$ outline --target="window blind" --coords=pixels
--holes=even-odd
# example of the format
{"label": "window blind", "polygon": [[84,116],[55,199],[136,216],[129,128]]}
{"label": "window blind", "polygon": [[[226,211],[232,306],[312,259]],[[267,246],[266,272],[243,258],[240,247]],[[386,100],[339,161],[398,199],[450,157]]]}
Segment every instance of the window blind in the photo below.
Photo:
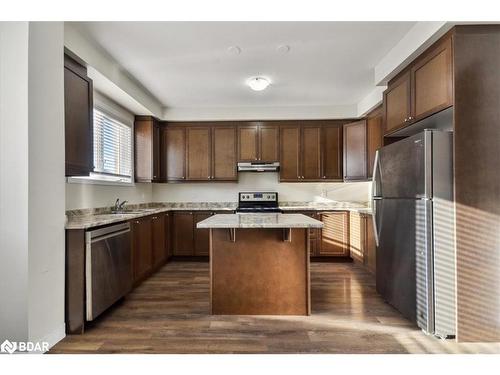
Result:
{"label": "window blind", "polygon": [[128,126],[98,109],[94,108],[93,114],[94,120],[94,172],[109,175],[131,177],[132,167],[131,168],[132,148],[131,138],[132,136],[132,129]]}

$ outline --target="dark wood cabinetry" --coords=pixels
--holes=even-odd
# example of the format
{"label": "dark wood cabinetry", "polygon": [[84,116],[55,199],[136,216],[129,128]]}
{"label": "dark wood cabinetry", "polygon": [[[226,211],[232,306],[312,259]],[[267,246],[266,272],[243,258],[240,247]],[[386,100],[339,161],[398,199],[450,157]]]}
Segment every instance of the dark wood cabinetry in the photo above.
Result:
{"label": "dark wood cabinetry", "polygon": [[154,117],[148,116],[136,116],[134,125],[135,171],[135,180],[138,182],[160,182],[165,180],[166,176],[162,176],[161,159],[162,131],[160,123]]}
{"label": "dark wood cabinetry", "polygon": [[319,247],[318,256],[337,256],[344,257],[349,256],[349,212],[341,211],[334,212],[326,212],[319,214],[324,225],[321,231],[320,243]]}
{"label": "dark wood cabinetry", "polygon": [[280,181],[287,182],[299,182],[333,180],[342,180],[342,168],[341,164],[342,156],[342,123],[338,122],[320,121],[314,121],[299,123],[294,121],[290,121],[280,127]]}
{"label": "dark wood cabinetry", "polygon": [[367,177],[372,179],[373,173],[373,169],[375,158],[376,151],[383,146],[383,119],[382,108],[383,107],[379,106],[367,115],[366,122],[367,153]]}
{"label": "dark wood cabinetry", "polygon": [[152,218],[149,216],[137,219],[136,219],[131,222],[132,226],[132,240],[133,262],[133,268],[134,281],[137,282],[143,279],[151,272],[153,265],[153,253],[152,222]]}
{"label": "dark wood cabinetry", "polygon": [[279,126],[262,123],[251,123],[253,124],[242,125],[238,126],[238,161],[245,162],[263,161],[264,162],[274,162],[279,160]]}
{"label": "dark wood cabinetry", "polygon": [[367,139],[366,137],[367,133],[366,120],[362,120],[344,125],[343,130],[344,154],[343,152],[344,168],[343,167],[344,175],[344,180],[348,181],[351,180],[363,180],[367,179],[367,149],[366,151]]}
{"label": "dark wood cabinetry", "polygon": [[158,268],[166,262],[168,258],[168,227],[167,229],[168,221],[168,214],[160,213],[152,216],[152,237],[153,245],[152,243],[153,251],[153,268]]}
{"label": "dark wood cabinetry", "polygon": [[211,127],[187,127],[186,131],[187,147],[186,160],[187,180],[209,180],[212,178],[211,161]]}
{"label": "dark wood cabinetry", "polygon": [[211,175],[213,180],[226,181],[224,180],[231,181],[237,180],[237,173],[236,166],[237,162],[236,158],[237,154],[237,145],[236,126],[212,126],[212,171]]}
{"label": "dark wood cabinetry", "polygon": [[343,128],[341,124],[331,125],[323,126],[322,131],[322,180],[342,180],[343,178],[343,135],[342,136]]}
{"label": "dark wood cabinetry", "polygon": [[196,228],[196,224],[201,221],[206,219],[213,214],[210,212],[194,212],[194,221],[193,225],[194,237],[193,253],[197,256],[209,256],[209,229],[200,229]]}
{"label": "dark wood cabinetry", "polygon": [[364,265],[370,272],[375,273],[376,269],[376,247],[374,235],[372,219],[371,215],[357,212],[351,212],[349,215],[349,247],[350,257],[355,261]]}
{"label": "dark wood cabinetry", "polygon": [[162,144],[165,145],[164,150],[162,153],[162,161],[165,166],[165,170],[164,172],[167,181],[181,181],[186,179],[186,128],[182,126],[173,127],[168,126],[164,128],[163,136],[163,140]]}
{"label": "dark wood cabinetry", "polygon": [[91,79],[87,77],[87,69],[76,61],[67,55],[64,55],[64,93],[65,115],[65,176],[88,176],[93,169],[93,84]]}
{"label": "dark wood cabinetry", "polygon": [[172,216],[172,254],[175,256],[180,256],[193,255],[194,251],[194,234],[193,230],[194,222],[193,212],[174,212]]}
{"label": "dark wood cabinetry", "polygon": [[389,133],[406,125],[406,124],[411,118],[411,81],[410,72],[406,72],[394,81],[390,83],[387,89],[384,93],[384,101],[383,99],[385,116],[385,133]]}
{"label": "dark wood cabinetry", "polygon": [[187,123],[183,125],[165,125],[163,158],[165,166],[166,181],[237,181],[236,159],[237,155],[237,135],[235,126],[215,123]]}
{"label": "dark wood cabinetry", "polygon": [[423,53],[407,68],[390,82],[387,89],[384,93],[384,111],[385,125],[384,134],[389,134],[453,105],[453,73],[452,40],[451,36],[447,35]]}

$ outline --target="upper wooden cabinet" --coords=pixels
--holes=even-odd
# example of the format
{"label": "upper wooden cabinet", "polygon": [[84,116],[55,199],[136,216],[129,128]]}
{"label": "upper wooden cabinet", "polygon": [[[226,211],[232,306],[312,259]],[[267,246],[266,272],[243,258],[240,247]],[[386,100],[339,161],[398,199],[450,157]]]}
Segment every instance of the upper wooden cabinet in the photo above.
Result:
{"label": "upper wooden cabinet", "polygon": [[343,157],[342,159],[343,151],[343,127],[341,124],[322,126],[322,180],[343,180]]}
{"label": "upper wooden cabinet", "polygon": [[279,126],[262,123],[252,123],[250,124],[238,126],[238,161],[245,162],[263,161],[264,162],[274,162],[279,160]]}
{"label": "upper wooden cabinet", "polygon": [[212,178],[211,157],[211,127],[189,127],[186,129],[187,147],[187,156],[186,160],[187,178],[189,180],[209,180]]}
{"label": "upper wooden cabinet", "polygon": [[165,179],[165,176],[162,176],[161,159],[162,129],[158,120],[150,116],[136,116],[135,120],[134,129],[135,180],[138,182],[159,182]]}
{"label": "upper wooden cabinet", "polygon": [[162,161],[166,166],[165,173],[167,181],[237,181],[236,159],[237,155],[237,134],[235,125],[231,125],[207,123],[187,123],[183,125],[166,125],[163,142]]}
{"label": "upper wooden cabinet", "polygon": [[427,51],[411,68],[412,85],[414,92],[412,99],[412,113],[415,121],[425,117],[448,107],[452,105],[453,97],[452,62],[452,41],[450,37],[441,43]]}
{"label": "upper wooden cabinet", "polygon": [[290,121],[280,127],[280,181],[297,182],[309,181],[342,180],[342,123],[337,122],[321,121],[300,122]]}
{"label": "upper wooden cabinet", "polygon": [[416,59],[406,70],[393,80],[389,82],[388,88],[384,93],[384,120],[385,125],[384,134],[388,134],[413,123],[453,105],[453,93],[452,40],[451,36],[447,36],[432,46]]}
{"label": "upper wooden cabinet", "polygon": [[367,153],[367,177],[372,178],[376,151],[383,146],[383,118],[382,107],[380,106],[367,115],[366,121]]}
{"label": "upper wooden cabinet", "polygon": [[344,149],[344,180],[363,180],[367,179],[367,152],[366,148],[367,142],[367,133],[366,120],[362,120],[344,125],[343,131]]}
{"label": "upper wooden cabinet", "polygon": [[291,125],[282,125],[280,129],[280,181],[302,181],[301,150],[301,126],[299,125],[289,124]]}
{"label": "upper wooden cabinet", "polygon": [[385,133],[389,133],[394,130],[400,128],[406,124],[411,116],[411,81],[410,72],[407,72],[393,82],[390,83],[387,89],[384,93],[385,130]]}
{"label": "upper wooden cabinet", "polygon": [[93,169],[93,87],[92,80],[87,77],[87,69],[69,56],[64,55],[64,93],[65,115],[65,176],[88,176]]}
{"label": "upper wooden cabinet", "polygon": [[183,126],[166,126],[163,133],[162,144],[165,148],[162,152],[162,164],[167,181],[181,181],[186,179],[186,128]]}
{"label": "upper wooden cabinet", "polygon": [[236,166],[237,162],[236,158],[237,150],[236,126],[213,126],[212,129],[212,180],[237,180],[237,173]]}

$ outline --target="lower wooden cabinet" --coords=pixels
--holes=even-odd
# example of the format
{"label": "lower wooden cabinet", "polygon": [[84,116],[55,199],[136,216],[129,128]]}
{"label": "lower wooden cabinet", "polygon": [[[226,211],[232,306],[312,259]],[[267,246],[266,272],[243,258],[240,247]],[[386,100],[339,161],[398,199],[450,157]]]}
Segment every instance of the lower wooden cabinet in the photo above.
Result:
{"label": "lower wooden cabinet", "polygon": [[363,214],[355,212],[351,212],[349,216],[349,249],[350,255],[353,260],[366,266],[370,272],[375,273],[376,269],[376,247],[371,215],[367,214]]}
{"label": "lower wooden cabinet", "polygon": [[326,212],[319,214],[324,225],[321,231],[319,250],[317,256],[335,256],[344,257],[349,256],[349,212],[343,211],[337,211],[333,212]]}
{"label": "lower wooden cabinet", "polygon": [[213,214],[210,212],[195,212],[194,215],[194,228],[193,226],[194,235],[193,254],[197,256],[209,256],[209,229],[200,229],[196,228],[196,224],[201,221],[206,219]]}
{"label": "lower wooden cabinet", "polygon": [[136,219],[131,222],[132,230],[132,235],[133,267],[134,282],[140,281],[150,273],[153,267],[153,252],[152,229],[152,216]]}
{"label": "lower wooden cabinet", "polygon": [[194,234],[193,230],[194,222],[193,212],[174,212],[172,218],[172,247],[173,245],[172,254],[175,256],[187,256],[194,254],[193,244],[194,246]]}
{"label": "lower wooden cabinet", "polygon": [[167,243],[167,224],[166,226],[167,219],[167,215],[162,213],[157,215],[152,216],[152,236],[153,258],[153,268],[157,268],[164,264],[168,258]]}

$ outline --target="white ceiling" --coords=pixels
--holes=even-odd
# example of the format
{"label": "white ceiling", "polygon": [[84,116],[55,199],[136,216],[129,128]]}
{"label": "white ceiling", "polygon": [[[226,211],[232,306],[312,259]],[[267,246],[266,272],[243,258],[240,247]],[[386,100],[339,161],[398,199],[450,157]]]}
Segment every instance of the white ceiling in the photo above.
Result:
{"label": "white ceiling", "polygon": [[[99,45],[167,108],[196,108],[320,106],[343,106],[356,105],[374,89],[374,67],[408,32],[415,22],[80,22],[72,25],[83,35]],[[246,78],[258,75],[268,77],[273,84],[264,92],[254,92],[245,85]],[[242,49],[240,55],[228,53],[229,46],[238,46]],[[283,44],[289,45],[291,49],[285,54],[278,52],[277,47]]]}

